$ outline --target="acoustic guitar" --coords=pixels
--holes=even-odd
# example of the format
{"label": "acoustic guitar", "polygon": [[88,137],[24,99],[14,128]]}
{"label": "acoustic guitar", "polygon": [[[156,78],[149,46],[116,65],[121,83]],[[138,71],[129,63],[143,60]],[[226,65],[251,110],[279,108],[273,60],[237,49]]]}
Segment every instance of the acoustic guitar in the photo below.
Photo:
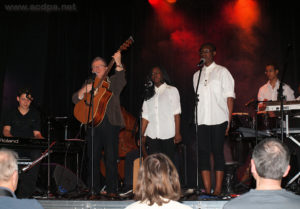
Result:
{"label": "acoustic guitar", "polygon": [[[92,109],[91,97],[91,93],[84,94],[84,98],[77,103],[74,108],[74,115],[77,120],[84,124],[90,124],[94,118],[94,127],[98,126],[102,121],[104,117],[106,111],[107,105],[112,95],[112,91],[109,91],[109,86],[110,84],[105,80],[107,76],[115,62],[115,61],[116,60],[112,59],[107,67],[107,69],[103,77],[101,78],[96,77],[93,85],[95,90],[94,89],[93,102],[93,107]],[[134,41],[132,37],[131,36],[120,46],[119,51],[121,51],[126,50]]]}

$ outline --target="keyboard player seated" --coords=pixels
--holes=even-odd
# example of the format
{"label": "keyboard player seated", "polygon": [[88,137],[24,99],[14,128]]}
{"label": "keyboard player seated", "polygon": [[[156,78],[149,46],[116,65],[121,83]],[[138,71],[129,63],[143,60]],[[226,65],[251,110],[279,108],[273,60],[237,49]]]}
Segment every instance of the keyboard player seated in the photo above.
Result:
{"label": "keyboard player seated", "polygon": [[[265,69],[265,73],[268,79],[268,82],[261,87],[260,88],[257,97],[259,102],[260,101],[278,101],[278,91],[280,84],[280,82],[278,78],[279,70],[278,66],[274,63],[270,63],[266,65]],[[286,138],[285,137],[284,142],[288,147],[292,154],[294,153],[296,155],[297,161],[297,170],[299,170],[300,172],[300,148],[295,143],[290,140]],[[283,84],[283,95],[285,99],[285,101],[291,101],[295,100],[294,92],[289,85],[285,84]],[[275,112],[269,111],[264,113],[268,115],[268,116],[270,120],[274,119],[276,120],[275,116],[276,118]],[[264,112],[266,108],[266,103],[262,103],[264,102],[258,104],[258,108],[260,112]]]}
{"label": "keyboard player seated", "polygon": [[[3,133],[4,137],[9,137],[32,138],[39,140],[44,139],[41,133],[40,128],[40,116],[36,110],[30,107],[33,98],[29,89],[24,88],[19,90],[16,98],[18,103],[18,107],[13,109],[5,114],[3,125]],[[39,165],[37,165],[29,170],[23,173],[19,176],[19,180],[18,187],[16,192],[17,198],[27,198],[31,197],[35,191],[37,178],[38,177]],[[26,144],[23,148],[19,148],[15,150],[19,155],[20,158],[29,158],[31,162],[41,156],[41,151],[39,150],[26,149]]]}
{"label": "keyboard player seated", "polygon": [[[268,82],[261,87],[260,88],[257,97],[258,97],[258,101],[277,101],[278,93],[278,88],[279,90],[280,82],[278,78],[279,70],[279,69],[277,65],[273,63],[270,63],[266,65],[265,69],[265,73],[268,79]],[[283,84],[283,97],[284,95],[286,101],[296,100],[295,99],[294,92],[290,87],[289,85],[285,84]],[[264,111],[266,107],[265,103],[261,102],[263,103],[259,103],[258,108],[260,111]],[[269,113],[269,116],[274,117],[275,115],[273,112]]]}

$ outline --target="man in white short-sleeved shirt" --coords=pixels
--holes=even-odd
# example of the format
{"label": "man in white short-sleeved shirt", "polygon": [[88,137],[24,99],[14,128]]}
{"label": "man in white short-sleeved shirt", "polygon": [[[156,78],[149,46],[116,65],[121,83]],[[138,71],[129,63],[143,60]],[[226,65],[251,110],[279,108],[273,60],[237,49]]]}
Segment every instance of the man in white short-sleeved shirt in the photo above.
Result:
{"label": "man in white short-sleeved shirt", "polygon": [[194,89],[197,94],[198,100],[196,119],[198,127],[199,163],[200,170],[206,193],[209,194],[211,193],[210,155],[213,154],[214,162],[214,167],[216,179],[215,183],[214,195],[219,195],[221,192],[222,184],[224,173],[224,166],[225,162],[224,157],[224,146],[225,134],[229,134],[228,133],[233,107],[233,101],[235,97],[234,88],[234,80],[228,70],[224,67],[215,63],[214,58],[216,54],[216,47],[211,43],[205,43],[199,48],[200,57],[205,60],[198,85],[198,80],[200,71],[198,71],[194,74],[193,81]]}

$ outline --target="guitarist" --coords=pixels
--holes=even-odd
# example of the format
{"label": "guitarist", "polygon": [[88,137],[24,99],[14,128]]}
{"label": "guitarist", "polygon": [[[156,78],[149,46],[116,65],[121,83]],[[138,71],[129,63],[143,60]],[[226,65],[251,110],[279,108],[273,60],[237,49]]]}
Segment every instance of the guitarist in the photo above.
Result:
{"label": "guitarist", "polygon": [[[100,169],[101,151],[104,149],[106,174],[106,182],[107,188],[106,192],[109,197],[116,197],[118,180],[117,166],[118,150],[118,136],[120,128],[124,127],[125,125],[123,117],[121,113],[120,102],[119,96],[125,85],[126,85],[125,72],[124,68],[121,62],[121,54],[118,50],[113,56],[116,66],[114,75],[105,77],[104,80],[110,84],[108,90],[112,92],[112,96],[108,102],[106,111],[103,120],[100,125],[94,127],[94,139],[92,145],[91,128],[88,128],[86,137],[87,141],[88,165],[88,173],[87,180],[88,186],[93,196],[99,194],[101,185],[100,178]],[[92,72],[96,74],[96,77],[101,79],[107,74],[106,72],[108,68],[104,59],[100,57],[96,57],[92,62]],[[80,90],[74,93],[72,99],[75,104],[84,98],[92,89],[92,83],[87,81]]]}

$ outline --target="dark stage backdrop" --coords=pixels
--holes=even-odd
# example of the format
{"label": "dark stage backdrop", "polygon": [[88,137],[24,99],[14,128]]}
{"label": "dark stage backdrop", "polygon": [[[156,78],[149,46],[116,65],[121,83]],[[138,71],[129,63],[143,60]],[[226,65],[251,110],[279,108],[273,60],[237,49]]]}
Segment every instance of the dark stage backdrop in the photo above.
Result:
{"label": "dark stage backdrop", "polygon": [[[246,108],[244,104],[251,99],[256,98],[258,88],[266,82],[264,74],[264,65],[271,60],[275,60],[281,68],[287,63],[287,72],[284,80],[295,90],[299,84],[299,46],[298,13],[294,1],[287,1],[283,4],[271,0],[253,1],[247,0],[243,1],[227,0],[221,1],[179,0],[167,10],[162,7],[153,7],[145,0],[117,1],[101,1],[97,0],[83,1],[76,0],[64,1],[29,1],[1,1],[0,16],[1,29],[0,38],[0,92],[1,118],[7,110],[16,106],[16,92],[21,87],[27,86],[31,88],[34,96],[34,105],[41,110],[44,119],[50,116],[66,116],[74,120],[72,114],[74,106],[71,101],[72,93],[79,89],[83,82],[90,74],[90,68],[91,60],[96,56],[103,56],[108,62],[112,55],[131,34],[135,41],[133,46],[123,53],[122,58],[127,70],[126,74],[128,83],[121,96],[121,103],[133,116],[138,117],[141,104],[141,96],[146,76],[153,65],[161,65],[167,70],[174,84],[180,92],[182,107],[182,133],[184,141],[188,149],[188,168],[196,167],[190,162],[195,162],[195,145],[194,129],[192,125],[193,111],[193,99],[192,76],[197,71],[196,64],[199,60],[198,49],[201,43],[209,41],[215,43],[217,47],[217,53],[216,62],[227,67],[235,78],[236,86],[236,96],[234,112],[253,112],[251,108]],[[247,21],[253,18],[251,11],[248,17],[244,17],[240,7],[248,12],[247,8],[254,8],[254,24],[247,26]],[[192,184],[195,180],[194,169],[190,169],[188,183]],[[292,45],[289,56],[285,56],[288,44]],[[243,2],[249,3],[247,7],[234,5]],[[79,127],[79,123],[74,122],[75,130]],[[246,26],[238,21],[244,19]],[[44,128],[47,123],[43,120]],[[73,133],[68,137],[74,137]],[[44,135],[48,134],[43,130]]]}

